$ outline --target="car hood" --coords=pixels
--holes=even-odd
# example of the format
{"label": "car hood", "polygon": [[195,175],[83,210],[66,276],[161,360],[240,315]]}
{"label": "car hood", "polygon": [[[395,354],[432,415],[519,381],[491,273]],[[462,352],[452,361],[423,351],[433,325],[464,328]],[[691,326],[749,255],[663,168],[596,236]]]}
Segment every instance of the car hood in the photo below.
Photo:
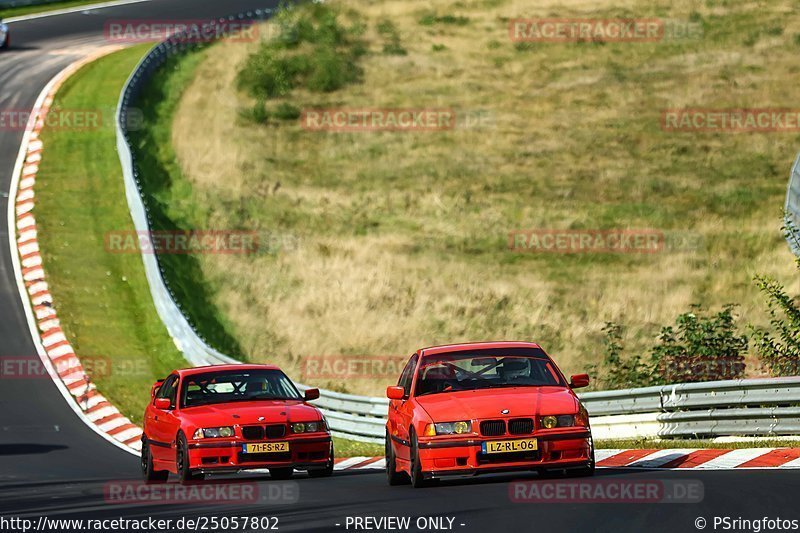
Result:
{"label": "car hood", "polygon": [[[183,415],[199,426],[209,427],[214,425],[287,423],[288,422],[308,422],[320,420],[322,416],[318,409],[299,400],[266,400],[262,401],[225,403],[183,408]],[[262,416],[264,420],[259,420]]]}
{"label": "car hood", "polygon": [[[565,387],[548,386],[546,387],[515,387],[441,393],[417,397],[417,401],[425,410],[434,422],[441,422],[523,416],[538,416],[568,414],[578,413],[579,402],[571,390]],[[508,409],[507,415],[501,412]]]}

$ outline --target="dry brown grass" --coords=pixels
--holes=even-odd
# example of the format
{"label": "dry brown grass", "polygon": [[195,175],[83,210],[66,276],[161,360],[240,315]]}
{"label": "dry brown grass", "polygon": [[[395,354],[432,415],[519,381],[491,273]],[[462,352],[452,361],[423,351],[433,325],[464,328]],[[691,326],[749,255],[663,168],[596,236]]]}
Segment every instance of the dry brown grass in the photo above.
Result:
{"label": "dry brown grass", "polygon": [[[651,344],[658,329],[697,302],[713,307],[736,301],[743,323],[765,323],[765,303],[751,281],[755,273],[771,274],[798,290],[793,262],[778,229],[785,182],[798,140],[797,134],[674,134],[659,129],[660,109],[683,107],[792,107],[799,99],[794,35],[800,31],[800,18],[785,1],[701,8],[693,2],[626,3],[464,1],[436,8],[439,14],[462,14],[470,18],[468,26],[418,24],[430,2],[377,0],[370,2],[339,2],[365,13],[372,29],[377,20],[390,17],[399,28],[408,56],[381,56],[374,29],[367,34],[373,53],[364,60],[364,83],[325,96],[297,90],[290,99],[301,107],[316,105],[352,107],[451,107],[463,112],[489,110],[494,124],[439,133],[325,133],[304,131],[294,122],[255,127],[235,118],[252,100],[235,90],[235,69],[256,44],[222,43],[212,48],[183,97],[174,121],[173,140],[179,162],[194,191],[200,226],[222,228],[241,226],[290,232],[302,238],[299,251],[252,258],[219,255],[201,257],[202,268],[221,313],[229,319],[247,355],[254,360],[276,360],[297,374],[304,356],[326,354],[406,354],[423,345],[482,339],[531,339],[541,341],[567,372],[580,370],[600,357],[602,324],[611,320],[626,323],[628,347],[640,351]],[[687,20],[695,9],[707,24],[704,39],[675,44],[538,45],[520,52],[508,41],[507,18],[543,16],[657,16]],[[643,256],[518,256],[505,249],[507,232],[524,228],[651,228],[702,235],[702,248]],[[386,379],[317,384],[378,394]],[[231,214],[230,205],[244,205],[245,216]],[[779,36],[762,32],[775,24],[783,29]],[[432,44],[445,44],[446,51],[432,52]]]}

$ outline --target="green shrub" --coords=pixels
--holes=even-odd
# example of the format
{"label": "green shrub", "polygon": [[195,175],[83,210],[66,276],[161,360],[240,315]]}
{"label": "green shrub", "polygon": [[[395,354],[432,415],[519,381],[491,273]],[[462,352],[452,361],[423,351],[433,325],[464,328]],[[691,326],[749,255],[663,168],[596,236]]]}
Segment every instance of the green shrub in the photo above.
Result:
{"label": "green shrub", "polygon": [[336,50],[329,48],[316,48],[311,59],[311,71],[306,84],[308,89],[318,92],[331,92],[359,79],[361,70],[352,58],[339,54]]}
{"label": "green shrub", "polygon": [[747,336],[738,335],[733,312],[733,305],[725,305],[721,311],[712,316],[703,316],[699,306],[694,306],[690,312],[679,315],[674,326],[662,327],[656,345],[652,348],[650,358],[646,361],[639,355],[625,356],[622,341],[623,327],[610,321],[603,329],[606,352],[601,365],[600,388],[614,389],[655,385],[735,379],[743,378],[745,369],[744,354],[749,346]]}
{"label": "green shrub", "polygon": [[623,357],[624,345],[622,344],[623,326],[613,322],[607,322],[602,330],[604,335],[605,354],[601,364],[606,371],[599,379],[602,389],[613,390],[643,386],[649,383],[649,373],[639,356]]}
{"label": "green shrub", "polygon": [[[798,365],[800,365],[800,310],[795,299],[787,293],[784,286],[773,279],[765,276],[756,276],[755,281],[760,290],[767,296],[770,322],[774,331],[770,332],[762,328],[754,328],[753,339],[760,358],[774,376],[798,376]],[[798,229],[785,217],[786,222],[782,228],[787,238],[792,240],[796,246],[800,244]],[[800,269],[800,258],[796,264]]]}
{"label": "green shrub", "polygon": [[693,311],[679,315],[676,321],[676,327],[668,326],[663,328],[659,336],[659,343],[652,351],[653,384],[700,382],[743,378],[745,365],[743,353],[747,352],[748,342],[746,335],[738,336],[734,318],[732,313],[733,305],[729,304],[723,307],[722,311],[711,317],[703,317],[699,315],[700,309],[696,305]]}
{"label": "green shrub", "polygon": [[364,31],[363,25],[356,15],[350,14],[350,23],[346,25],[340,22],[340,11],[325,4],[306,4],[300,7],[282,6],[274,20],[279,29],[278,35],[260,46],[256,52],[248,56],[238,74],[238,87],[257,98],[273,98],[287,96],[294,89],[301,86],[316,92],[331,92],[360,79],[361,71],[356,61],[366,50],[360,38]]}
{"label": "green shrub", "polygon": [[278,105],[273,113],[274,117],[280,120],[295,120],[299,118],[301,114],[301,110],[295,106],[287,102],[283,102]]}

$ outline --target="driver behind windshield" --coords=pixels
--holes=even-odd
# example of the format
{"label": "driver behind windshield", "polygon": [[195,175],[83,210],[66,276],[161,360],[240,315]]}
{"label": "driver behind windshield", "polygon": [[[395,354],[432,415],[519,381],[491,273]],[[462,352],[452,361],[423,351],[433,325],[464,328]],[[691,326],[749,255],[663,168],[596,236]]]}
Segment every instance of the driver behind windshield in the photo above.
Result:
{"label": "driver behind windshield", "polygon": [[525,354],[516,355],[494,354],[490,356],[482,354],[468,353],[466,354],[449,354],[425,360],[418,372],[417,395],[435,394],[455,391],[507,387],[558,386],[563,385],[562,381],[548,357],[529,356]]}

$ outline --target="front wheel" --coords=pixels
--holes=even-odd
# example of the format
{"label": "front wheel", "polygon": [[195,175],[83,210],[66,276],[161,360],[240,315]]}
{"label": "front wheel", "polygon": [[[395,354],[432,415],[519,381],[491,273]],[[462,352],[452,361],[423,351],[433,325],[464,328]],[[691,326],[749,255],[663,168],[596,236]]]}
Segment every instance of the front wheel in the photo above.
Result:
{"label": "front wheel", "polygon": [[308,470],[308,475],[313,478],[329,477],[333,474],[334,468],[334,450],[333,443],[331,443],[330,450],[329,460],[324,469],[318,469]]}
{"label": "front wheel", "polygon": [[414,488],[420,488],[427,485],[422,469],[421,462],[419,455],[419,447],[417,438],[415,433],[412,429],[411,438],[411,483]]}
{"label": "front wheel", "polygon": [[168,479],[169,471],[160,471],[154,470],[152,456],[150,453],[149,446],[145,438],[142,439],[141,460],[141,470],[143,479],[147,484],[162,483],[166,482]]}
{"label": "front wheel", "polygon": [[176,463],[176,469],[180,483],[184,484],[196,481],[200,481],[204,479],[204,475],[201,473],[195,473],[190,469],[188,451],[188,447],[186,439],[183,433],[179,433],[177,438]]}

